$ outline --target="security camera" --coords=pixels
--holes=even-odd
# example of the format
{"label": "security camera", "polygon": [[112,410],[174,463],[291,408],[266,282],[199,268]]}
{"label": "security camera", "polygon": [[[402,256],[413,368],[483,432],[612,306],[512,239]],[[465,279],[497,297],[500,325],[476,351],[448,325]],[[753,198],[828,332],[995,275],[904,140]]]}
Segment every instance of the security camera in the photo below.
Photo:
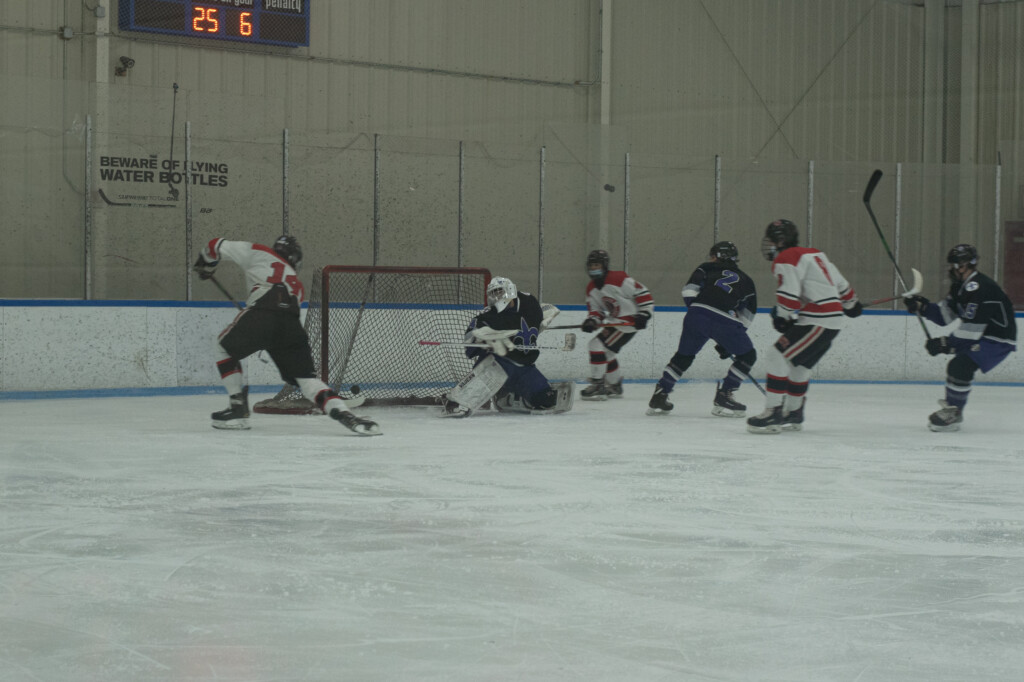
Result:
{"label": "security camera", "polygon": [[134,67],[135,63],[135,60],[127,56],[121,56],[119,59],[121,66],[115,67],[115,75],[120,76],[125,76],[128,70]]}

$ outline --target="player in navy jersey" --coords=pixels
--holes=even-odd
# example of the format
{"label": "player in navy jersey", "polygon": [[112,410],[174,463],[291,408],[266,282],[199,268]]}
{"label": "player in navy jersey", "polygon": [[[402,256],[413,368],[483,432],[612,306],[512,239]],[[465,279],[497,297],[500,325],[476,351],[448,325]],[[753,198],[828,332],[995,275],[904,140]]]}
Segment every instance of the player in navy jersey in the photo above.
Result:
{"label": "player in navy jersey", "polygon": [[202,279],[210,279],[222,259],[233,261],[244,270],[249,293],[245,307],[218,337],[216,365],[229,396],[229,408],[212,414],[212,427],[220,429],[249,429],[248,387],[243,382],[241,360],[260,350],[268,351],[286,383],[299,386],[304,396],[315,403],[326,414],[360,435],[379,435],[381,430],[375,422],[353,415],[340,396],[317,378],[307,335],[300,321],[300,312],[305,293],[296,272],[302,260],[301,247],[293,236],[281,235],[270,248],[261,244],[217,238],[210,240],[192,267]]}
{"label": "player in navy jersey", "polygon": [[471,321],[465,335],[467,344],[466,355],[475,360],[474,370],[443,398],[442,417],[467,417],[490,400],[498,411],[533,413],[559,413],[572,409],[573,385],[567,381],[552,386],[535,365],[540,353],[536,346],[538,337],[559,310],[551,305],[543,304],[532,294],[520,292],[512,281],[504,277],[494,277],[487,286],[488,307]]}
{"label": "player in navy jersey", "polygon": [[713,415],[727,417],[745,417],[746,406],[736,401],[733,395],[756,361],[756,353],[747,331],[757,311],[756,290],[752,279],[738,267],[739,254],[734,242],[722,241],[711,246],[708,260],[695,269],[681,293],[688,309],[684,319],[677,351],[670,360],[656,386],[647,411],[649,415],[666,414],[674,408],[668,397],[683,374],[691,365],[696,355],[710,339],[715,343],[715,348],[721,358],[734,358],[727,375],[718,385],[712,408]]}
{"label": "player in navy jersey", "polygon": [[601,328],[600,332],[592,337],[588,345],[591,384],[580,392],[583,400],[603,400],[622,397],[622,371],[617,357],[622,348],[632,340],[636,331],[645,329],[652,316],[654,305],[653,297],[645,286],[621,270],[609,270],[610,257],[607,251],[598,249],[590,252],[585,262],[590,280],[586,289],[586,302],[588,313],[581,326],[583,332],[591,333]]}
{"label": "player in navy jersey", "polygon": [[975,373],[979,369],[986,374],[1016,350],[1016,324],[1012,303],[997,283],[977,270],[978,252],[971,244],[957,244],[947,254],[948,271],[951,282],[949,292],[942,301],[933,304],[920,295],[905,299],[905,304],[909,312],[919,314],[930,321],[943,326],[959,320],[959,325],[949,335],[927,339],[925,346],[930,355],[950,354],[954,356],[947,364],[945,399],[939,401],[940,409],[929,416],[929,429],[933,431],[954,431],[959,430]]}
{"label": "player in navy jersey", "polygon": [[771,348],[765,361],[767,374],[765,412],[747,419],[748,432],[776,434],[784,430],[801,431],[804,418],[805,398],[813,368],[831,347],[832,342],[844,325],[846,317],[858,317],[862,312],[862,307],[853,289],[839,270],[821,250],[798,246],[798,231],[796,225],[787,220],[776,220],[767,226],[762,242],[762,253],[772,264],[772,271],[777,283],[774,305],[771,311],[773,326],[781,334]]}

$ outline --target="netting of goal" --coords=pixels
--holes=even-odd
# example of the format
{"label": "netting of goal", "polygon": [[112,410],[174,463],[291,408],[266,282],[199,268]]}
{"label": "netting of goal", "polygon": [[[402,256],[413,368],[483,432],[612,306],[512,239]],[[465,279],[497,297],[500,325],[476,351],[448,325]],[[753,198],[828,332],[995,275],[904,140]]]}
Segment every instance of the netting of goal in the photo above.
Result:
{"label": "netting of goal", "polygon": [[[486,305],[486,288],[491,276],[484,268],[425,268],[346,266],[326,266],[317,271],[311,286],[305,324],[320,378],[339,394],[359,393],[367,405],[397,405],[434,404],[473,368],[460,346],[420,346],[419,340],[460,342],[471,319]],[[295,387],[286,385],[277,395],[254,405],[255,412],[300,414],[318,411]]]}

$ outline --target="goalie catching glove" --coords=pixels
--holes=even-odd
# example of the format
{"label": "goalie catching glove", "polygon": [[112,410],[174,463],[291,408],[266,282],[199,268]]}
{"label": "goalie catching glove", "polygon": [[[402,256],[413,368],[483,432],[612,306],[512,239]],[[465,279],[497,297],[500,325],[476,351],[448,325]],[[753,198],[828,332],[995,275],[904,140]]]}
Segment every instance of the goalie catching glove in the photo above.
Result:
{"label": "goalie catching glove", "polygon": [[473,337],[479,341],[488,345],[491,350],[496,354],[500,356],[505,356],[507,352],[515,349],[515,345],[511,339],[517,332],[517,330],[497,330],[484,326],[472,330]]}
{"label": "goalie catching glove", "polygon": [[217,265],[217,263],[208,263],[202,255],[200,255],[192,268],[198,275],[201,280],[208,280],[213,276]]}

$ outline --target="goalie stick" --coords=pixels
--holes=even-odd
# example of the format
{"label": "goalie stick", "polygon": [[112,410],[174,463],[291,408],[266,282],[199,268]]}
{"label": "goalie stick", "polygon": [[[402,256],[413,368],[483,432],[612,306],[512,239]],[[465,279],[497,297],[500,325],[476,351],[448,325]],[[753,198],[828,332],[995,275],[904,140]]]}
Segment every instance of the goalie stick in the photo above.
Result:
{"label": "goalie stick", "polygon": [[175,208],[177,204],[147,203],[121,202],[115,202],[108,198],[102,189],[99,189],[98,192],[100,196],[108,205],[125,207],[148,208]]}
{"label": "goalie stick", "polygon": [[[365,401],[365,397],[360,394],[361,390],[358,385],[352,385],[348,397],[339,390],[338,394],[349,408],[355,408],[361,406]],[[213,283],[236,308],[240,311],[245,309],[216,278],[212,273],[207,279]],[[257,356],[260,361],[267,363],[268,361],[263,358],[263,350]],[[288,384],[289,387],[301,394],[301,390],[292,384]]]}
{"label": "goalie stick", "polygon": [[[522,350],[526,351],[535,350],[552,350],[569,351],[574,350],[576,343],[576,335],[572,333],[565,334],[564,346],[558,346],[539,345],[527,346],[516,346],[514,350]],[[491,348],[490,344],[480,343],[446,342],[441,341],[419,340],[419,345],[435,347],[445,346],[469,348]]]}
{"label": "goalie stick", "polygon": [[[880,238],[888,256],[893,263],[900,285],[904,291],[904,295],[908,294],[910,290],[907,286],[901,270],[887,242],[876,217],[871,207],[870,201],[873,193],[882,178],[883,173],[880,169],[876,169],[871,175],[863,196],[863,202],[879,237]],[[928,339],[932,338],[918,310],[915,314],[923,331]]]}
{"label": "goalie stick", "polygon": [[[550,326],[545,328],[545,330],[578,329],[581,329],[582,324],[578,324],[574,325],[570,325]],[[597,328],[614,327],[633,327],[635,324],[623,322],[624,323],[615,323],[599,324]]]}

